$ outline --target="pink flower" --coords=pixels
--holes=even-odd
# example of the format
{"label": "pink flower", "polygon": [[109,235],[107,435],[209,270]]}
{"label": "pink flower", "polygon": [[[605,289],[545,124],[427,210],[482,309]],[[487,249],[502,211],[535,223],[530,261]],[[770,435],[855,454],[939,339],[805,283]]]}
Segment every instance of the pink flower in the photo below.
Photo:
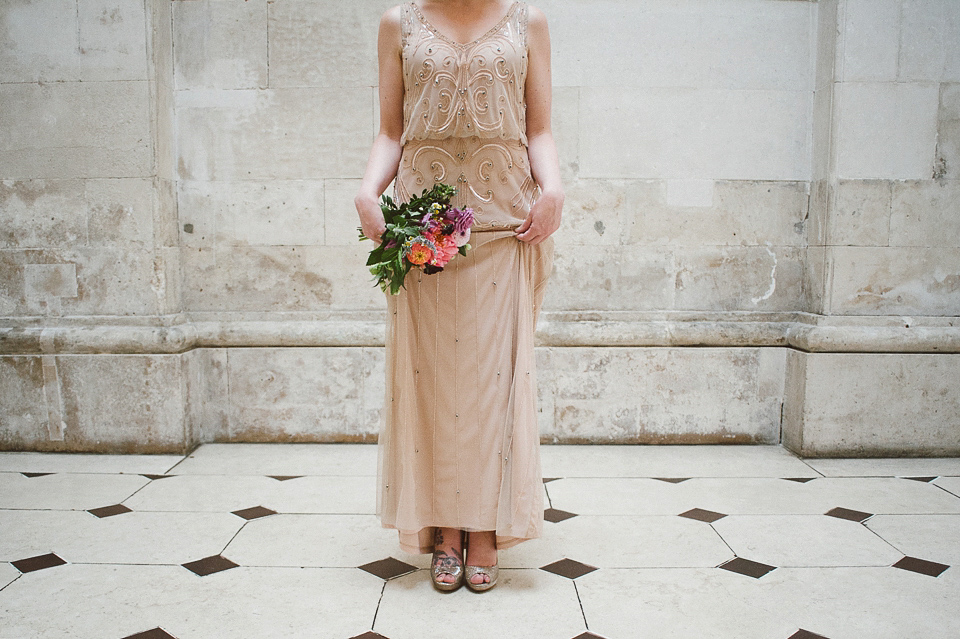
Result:
{"label": "pink flower", "polygon": [[459,232],[460,231],[455,231],[453,236],[455,239],[457,247],[461,247],[466,245],[469,241],[471,234],[471,230],[468,226],[465,231]]}

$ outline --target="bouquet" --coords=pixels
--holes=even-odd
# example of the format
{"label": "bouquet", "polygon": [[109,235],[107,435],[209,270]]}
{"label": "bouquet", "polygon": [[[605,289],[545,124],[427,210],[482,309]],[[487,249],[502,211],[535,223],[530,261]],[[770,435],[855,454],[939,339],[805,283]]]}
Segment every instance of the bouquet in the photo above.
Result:
{"label": "bouquet", "polygon": [[[470,230],[473,223],[473,212],[471,208],[458,209],[450,205],[450,199],[457,192],[455,188],[443,183],[437,183],[429,190],[397,206],[389,196],[382,195],[381,207],[386,226],[380,245],[371,251],[367,265],[381,289],[394,295],[398,293],[408,272],[414,267],[421,268],[427,274],[438,273],[456,254],[465,255],[469,248]],[[360,240],[367,239],[360,230]]]}

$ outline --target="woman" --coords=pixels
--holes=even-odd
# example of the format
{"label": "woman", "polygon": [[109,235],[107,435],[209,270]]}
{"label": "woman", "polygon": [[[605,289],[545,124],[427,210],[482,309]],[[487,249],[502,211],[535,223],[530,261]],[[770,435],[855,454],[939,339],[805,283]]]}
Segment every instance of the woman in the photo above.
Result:
{"label": "woman", "polygon": [[378,244],[386,228],[377,199],[395,177],[395,199],[403,202],[442,181],[458,188],[451,204],[475,211],[470,251],[434,275],[411,271],[399,296],[388,296],[387,378],[383,428],[380,434],[377,509],[382,526],[399,530],[401,547],[410,553],[433,553],[432,580],[439,591],[455,590],[463,581],[476,592],[492,588],[497,578],[497,550],[541,535],[543,509],[532,336],[553,258],[553,233],[559,228],[563,198],[558,159],[550,123],[551,93],[549,34],[545,17],[537,8],[508,0],[422,0],[391,8],[382,16],[378,37],[380,126],[355,203],[364,235]]}

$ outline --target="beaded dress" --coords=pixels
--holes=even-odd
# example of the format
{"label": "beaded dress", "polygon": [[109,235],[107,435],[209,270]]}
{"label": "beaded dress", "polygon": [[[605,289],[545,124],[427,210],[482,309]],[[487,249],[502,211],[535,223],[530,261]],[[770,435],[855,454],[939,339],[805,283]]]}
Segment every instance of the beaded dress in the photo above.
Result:
{"label": "beaded dress", "polygon": [[496,531],[498,547],[502,549],[541,535],[543,510],[534,356],[534,330],[553,260],[553,238],[532,246],[516,239],[512,232],[524,220],[540,191],[530,174],[525,127],[524,87],[527,68],[527,4],[515,1],[501,20],[484,35],[467,44],[455,42],[433,27],[414,2],[401,5],[402,62],[404,83],[402,154],[395,184],[396,200],[405,201],[441,180],[458,188],[453,204],[474,208],[475,220],[468,255],[455,257],[440,274],[428,275],[412,270],[398,296],[388,296],[385,411],[379,441],[377,513],[384,527],[398,529],[402,549],[412,553],[432,553],[435,526]]}

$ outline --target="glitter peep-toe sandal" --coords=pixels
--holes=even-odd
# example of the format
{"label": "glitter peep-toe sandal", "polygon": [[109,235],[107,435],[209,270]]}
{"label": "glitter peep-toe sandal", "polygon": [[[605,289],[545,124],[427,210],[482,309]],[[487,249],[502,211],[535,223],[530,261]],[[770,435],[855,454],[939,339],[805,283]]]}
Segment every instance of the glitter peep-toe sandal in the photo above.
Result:
{"label": "glitter peep-toe sandal", "polygon": [[[435,550],[432,557],[431,569],[432,581],[435,588],[440,591],[447,592],[455,590],[462,585],[464,576],[464,567],[462,559],[463,549],[463,536],[461,531],[461,549],[459,557],[455,552],[452,556],[445,553],[440,554]],[[439,580],[440,574],[450,574],[454,576],[454,581],[449,583]]]}
{"label": "glitter peep-toe sandal", "polygon": [[[480,566],[467,564],[465,567],[464,581],[469,589],[475,592],[481,592],[491,589],[496,584],[498,576],[498,563],[491,566]],[[490,578],[489,582],[483,582],[478,584],[472,583],[471,578],[477,575],[486,575]],[[465,536],[465,544],[470,536]]]}

